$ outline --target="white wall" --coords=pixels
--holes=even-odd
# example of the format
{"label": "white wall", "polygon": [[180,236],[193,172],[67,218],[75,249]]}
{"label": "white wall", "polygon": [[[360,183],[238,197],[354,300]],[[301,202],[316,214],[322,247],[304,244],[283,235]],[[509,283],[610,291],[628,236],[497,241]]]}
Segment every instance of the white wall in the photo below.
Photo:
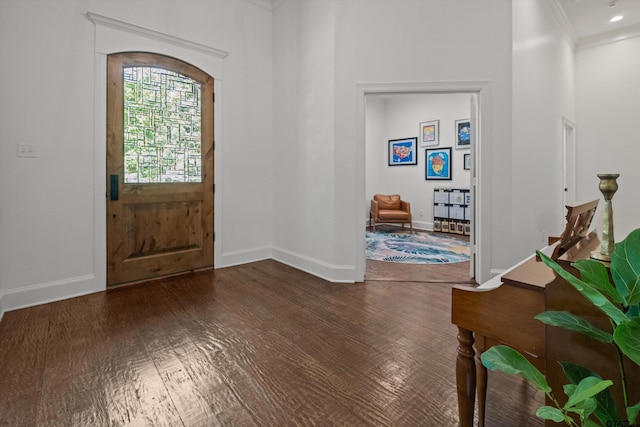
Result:
{"label": "white wall", "polygon": [[[464,170],[464,154],[470,154],[470,149],[455,149],[455,120],[468,119],[470,115],[470,94],[450,93],[452,94],[418,94],[393,96],[389,98],[371,94],[366,97],[367,108],[366,113],[366,197],[370,201],[375,193],[388,194],[398,193],[411,204],[414,227],[429,230],[433,229],[433,190],[439,187],[470,189],[470,170]],[[452,147],[452,180],[425,180],[425,148],[418,143],[418,164],[407,166],[388,166],[388,141],[394,139],[417,137],[419,142],[420,122],[439,120],[439,145],[430,148],[441,148]],[[369,218],[369,206],[365,213],[365,224]]]}
{"label": "white wall", "polygon": [[[414,82],[418,83],[483,81],[488,86],[481,126],[487,151],[483,159],[485,170],[490,170],[492,164],[504,165],[508,175],[511,156],[510,143],[511,79],[511,3],[507,0],[431,1],[427,2],[370,0],[324,1],[285,1],[274,10],[274,109],[276,117],[274,128],[274,207],[283,208],[274,219],[274,240],[277,258],[316,272],[333,280],[362,280],[364,276],[364,230],[362,216],[369,201],[365,194],[365,163],[364,126],[358,119],[359,104],[364,103],[358,92],[358,85],[364,83]],[[510,180],[500,177],[490,180],[485,212],[489,222],[510,228],[511,218],[509,199],[511,192]],[[496,240],[484,239],[489,248],[487,256],[499,259],[509,259],[511,241],[502,233]]]}
{"label": "white wall", "polygon": [[[356,86],[394,83],[446,85],[453,82],[481,81],[487,85],[479,130],[485,149],[480,161],[487,176],[485,200],[482,209],[486,222],[485,232],[511,226],[510,201],[504,194],[511,194],[511,181],[504,177],[487,175],[494,165],[500,165],[509,177],[511,153],[511,2],[506,0],[472,1],[398,1],[345,1],[339,3],[339,18],[337,23],[336,68],[335,106],[336,128],[334,145],[341,148],[335,159],[335,205],[341,207],[341,221],[336,222],[335,252],[326,256],[355,265],[357,276],[364,275],[364,231],[361,226],[363,212],[369,202],[365,193],[364,141],[359,140],[359,106],[363,101],[354,90]],[[510,257],[511,242],[508,236],[501,234],[492,238],[485,236],[481,243],[488,246],[484,252],[490,264],[501,264]],[[347,216],[342,212],[349,206]]]}
{"label": "white wall", "polygon": [[[280,3],[274,14],[274,126],[273,167],[274,190],[272,194],[274,210],[273,233],[273,258],[328,279],[339,281],[353,281],[353,274],[333,260],[335,224],[334,177],[334,154],[339,148],[334,145],[335,120],[334,111],[335,60],[334,55],[335,33],[335,13],[333,1],[287,1]],[[342,216],[348,213],[347,208],[341,208]]]}
{"label": "white wall", "polygon": [[[515,262],[532,254],[534,250],[546,246],[548,236],[559,236],[563,229],[566,212],[563,205],[562,158],[562,124],[563,117],[575,122],[574,92],[574,62],[571,42],[557,23],[556,11],[551,8],[554,2],[541,2],[537,0],[520,0],[513,2],[513,99],[512,176],[503,178],[512,180],[513,184],[510,195],[513,221],[510,236],[513,242],[511,262]],[[502,175],[498,168],[495,175]]]}
{"label": "white wall", "polygon": [[[97,170],[104,166],[98,161],[105,152],[102,114],[96,110],[106,88],[100,87],[102,54],[97,51],[101,34],[85,15],[88,11],[144,27],[189,41],[228,51],[229,55],[223,62],[216,111],[217,122],[216,163],[217,190],[216,199],[217,245],[223,251],[215,255],[225,265],[269,256],[271,243],[272,205],[272,68],[271,11],[258,1],[219,0],[214,2],[160,0],[152,3],[135,0],[124,2],[72,0],[56,1],[9,0],[0,2],[0,174],[0,309],[9,309],[104,289],[105,260],[100,243],[105,237],[104,215],[99,204],[105,193],[105,179]],[[189,56],[207,72],[208,61],[201,52],[190,52],[172,43],[150,40],[162,53]],[[33,159],[16,158],[16,143],[37,145],[37,157]],[[124,35],[121,39],[133,49],[139,48],[142,37]]]}
{"label": "white wall", "polygon": [[[374,193],[383,193],[382,189],[391,188],[390,193],[401,192],[395,190],[396,183],[387,186],[387,182],[384,178],[383,172],[387,166],[386,159],[386,151],[383,143],[387,134],[386,126],[387,114],[387,104],[384,98],[374,95],[368,95],[365,100],[366,104],[365,109],[365,165],[366,181],[365,196],[369,201]],[[369,219],[369,205],[364,203],[362,213],[366,224]],[[417,180],[410,180],[412,192],[417,185]]]}
{"label": "white wall", "polygon": [[604,200],[598,189],[599,180],[596,174],[605,173],[619,173],[619,188],[612,200],[616,241],[620,241],[635,229],[640,228],[640,168],[637,163],[640,153],[636,125],[640,116],[639,100],[640,96],[640,36],[576,50],[576,135],[578,198],[585,200],[600,199],[600,205],[594,224],[602,231],[602,215]]}

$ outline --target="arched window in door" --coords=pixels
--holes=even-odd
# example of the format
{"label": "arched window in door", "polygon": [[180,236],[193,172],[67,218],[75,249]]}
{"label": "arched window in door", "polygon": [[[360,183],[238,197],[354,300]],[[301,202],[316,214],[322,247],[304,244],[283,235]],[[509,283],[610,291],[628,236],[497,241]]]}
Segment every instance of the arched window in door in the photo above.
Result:
{"label": "arched window in door", "polygon": [[125,166],[124,183],[201,182],[201,85],[198,81],[167,69],[143,66],[123,67],[124,111],[124,158]]}

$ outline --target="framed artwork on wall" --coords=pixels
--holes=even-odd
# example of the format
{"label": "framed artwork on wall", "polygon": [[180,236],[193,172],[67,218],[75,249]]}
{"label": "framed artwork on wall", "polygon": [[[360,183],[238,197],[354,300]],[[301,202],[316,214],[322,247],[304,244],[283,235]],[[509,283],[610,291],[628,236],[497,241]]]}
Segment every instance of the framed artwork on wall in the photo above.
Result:
{"label": "framed artwork on wall", "polygon": [[435,120],[433,121],[421,122],[419,127],[420,143],[421,147],[435,146],[439,146],[439,120]]}
{"label": "framed artwork on wall", "polygon": [[417,137],[407,138],[391,140],[388,141],[388,162],[389,166],[406,165],[417,165]]}
{"label": "framed artwork on wall", "polygon": [[470,123],[470,119],[455,120],[455,132],[456,148],[461,149],[470,148],[470,134],[471,128]]}
{"label": "framed artwork on wall", "polygon": [[470,154],[464,154],[464,170],[470,170],[471,163]]}
{"label": "framed artwork on wall", "polygon": [[436,149],[425,149],[425,155],[426,159],[425,164],[425,180],[452,180],[452,166],[451,147],[446,148]]}

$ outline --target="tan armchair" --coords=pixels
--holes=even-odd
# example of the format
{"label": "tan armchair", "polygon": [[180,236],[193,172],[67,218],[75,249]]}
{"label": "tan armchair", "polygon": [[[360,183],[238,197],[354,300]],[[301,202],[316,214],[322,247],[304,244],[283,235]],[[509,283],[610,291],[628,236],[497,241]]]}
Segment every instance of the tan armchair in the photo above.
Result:
{"label": "tan armchair", "polygon": [[370,224],[374,232],[377,223],[402,223],[402,228],[404,228],[404,224],[408,223],[410,227],[410,231],[413,232],[412,223],[412,217],[410,207],[410,203],[402,200],[401,199],[400,195],[386,195],[376,194],[371,201],[370,218]]}

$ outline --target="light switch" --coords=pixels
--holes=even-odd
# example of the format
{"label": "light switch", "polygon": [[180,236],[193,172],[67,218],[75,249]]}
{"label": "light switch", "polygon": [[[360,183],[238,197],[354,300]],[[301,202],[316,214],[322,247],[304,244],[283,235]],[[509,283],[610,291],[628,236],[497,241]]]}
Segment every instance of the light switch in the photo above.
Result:
{"label": "light switch", "polygon": [[37,157],[37,149],[36,151],[37,146],[32,144],[17,144],[17,157],[29,158],[33,158]]}

